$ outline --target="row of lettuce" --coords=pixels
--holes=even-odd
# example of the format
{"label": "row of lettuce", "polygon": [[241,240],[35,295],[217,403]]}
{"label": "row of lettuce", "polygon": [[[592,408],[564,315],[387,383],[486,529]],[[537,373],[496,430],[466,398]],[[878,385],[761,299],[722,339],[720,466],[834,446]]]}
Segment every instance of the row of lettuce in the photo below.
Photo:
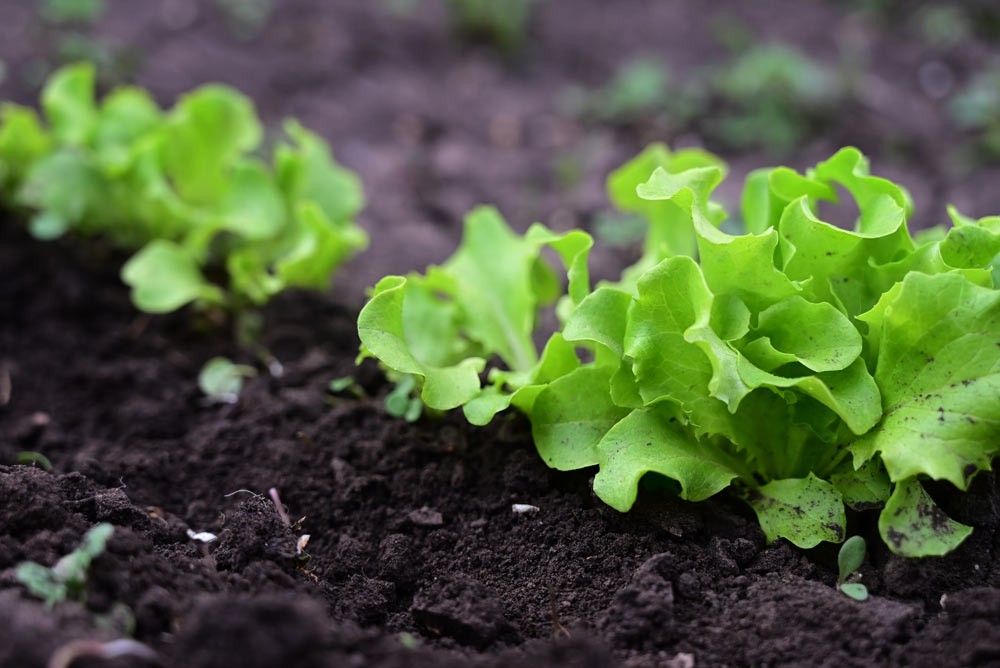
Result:
{"label": "row of lettuce", "polygon": [[[879,530],[891,551],[908,556],[941,555],[955,548],[972,530],[948,518],[925,491],[923,480],[946,480],[963,491],[1000,451],[1000,216],[971,220],[951,210],[952,225],[912,235],[907,226],[913,203],[904,188],[871,174],[865,157],[847,148],[802,174],[784,167],[754,171],[746,180],[737,222],[712,195],[727,171],[721,159],[698,149],[675,152],[656,144],[609,176],[609,197],[620,210],[643,217],[648,226],[643,254],[617,281],[592,285],[587,263],[594,240],[580,229],[561,234],[536,224],[520,236],[491,208],[476,209],[466,219],[464,239],[451,259],[420,274],[386,277],[375,286],[357,321],[363,356],[376,357],[403,392],[404,412],[462,410],[471,423],[482,426],[510,407],[527,415],[539,454],[549,466],[563,470],[597,467],[593,490],[607,504],[625,512],[635,503],[643,479],[659,477],[686,499],[699,502],[727,489],[751,504],[768,539],[783,537],[804,548],[846,539],[846,509],[880,509]],[[353,219],[364,204],[359,178],[336,163],[324,141],[291,120],[268,142],[250,100],[223,86],[203,86],[165,112],[140,88],[120,88],[96,102],[93,69],[83,64],[58,71],[43,91],[41,112],[11,104],[0,109],[0,185],[5,201],[30,212],[29,230],[43,240],[70,234],[106,239],[131,254],[121,270],[137,308],[154,314],[188,306],[244,312],[289,287],[326,289],[335,270],[368,241]],[[819,202],[837,200],[839,188],[851,195],[861,213],[852,231],[822,221]],[[540,351],[536,345],[541,310],[554,306],[560,324]],[[561,273],[545,260],[546,253],[562,259]],[[261,158],[263,143],[274,144],[269,162]]]}
{"label": "row of lettuce", "polygon": [[367,236],[353,221],[365,201],[358,176],[336,163],[324,141],[292,120],[285,123],[283,136],[269,139],[273,147],[269,161],[262,158],[265,133],[251,101],[231,88],[209,84],[182,97],[171,110],[162,110],[143,88],[120,87],[98,102],[95,98],[95,72],[90,64],[65,67],[53,75],[41,95],[43,119],[31,108],[6,103],[0,110],[0,185],[6,202],[31,211],[30,232],[40,239],[54,239],[68,233],[107,240],[132,255],[121,270],[137,308],[152,313],[168,313],[191,303],[235,311],[262,304],[286,287],[325,289],[337,267],[367,245]]}
{"label": "row of lettuce", "polygon": [[[964,491],[1000,450],[1000,217],[971,220],[951,210],[952,226],[912,236],[906,226],[913,204],[905,189],[870,174],[867,161],[856,149],[844,149],[804,174],[782,167],[752,172],[745,182],[740,215],[746,233],[732,235],[719,228],[728,214],[711,196],[726,172],[721,160],[697,149],[674,153],[655,145],[610,176],[608,191],[620,209],[642,215],[650,224],[644,254],[617,282],[590,286],[586,261],[593,242],[582,230],[559,234],[537,224],[520,237],[490,207],[474,211],[466,220],[464,240],[452,258],[420,275],[390,276],[378,283],[358,319],[363,355],[374,357],[394,373],[417,377],[420,401],[433,410],[461,409],[472,424],[483,425],[510,406],[527,415],[538,452],[549,466],[563,470],[597,467],[593,490],[606,504],[625,512],[635,503],[642,479],[652,473],[674,485],[682,498],[699,502],[727,489],[750,503],[768,539],[783,537],[804,548],[846,538],[846,509],[880,509],[879,532],[891,551],[910,557],[941,555],[959,546],[972,529],[948,518],[923,487],[925,479],[945,480]],[[853,231],[820,220],[819,201],[836,201],[838,186],[851,194],[861,212]],[[540,308],[555,302],[561,325],[539,352],[534,343]],[[542,257],[548,248],[562,259],[567,288]]]}

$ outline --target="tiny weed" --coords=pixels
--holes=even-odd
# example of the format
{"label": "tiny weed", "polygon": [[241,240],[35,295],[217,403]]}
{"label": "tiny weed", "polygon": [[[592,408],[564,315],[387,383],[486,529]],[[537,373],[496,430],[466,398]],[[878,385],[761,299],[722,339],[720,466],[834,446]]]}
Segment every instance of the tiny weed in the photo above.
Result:
{"label": "tiny weed", "polygon": [[866,542],[861,536],[852,536],[843,543],[838,554],[838,568],[839,572],[837,586],[844,594],[857,601],[865,601],[868,597],[868,591],[864,584],[849,581],[864,561],[866,554]]}
{"label": "tiny weed", "polygon": [[39,452],[29,451],[23,451],[17,454],[16,460],[17,464],[26,465],[38,466],[50,472],[53,468],[51,461],[43,454]]}
{"label": "tiny weed", "polygon": [[108,541],[114,530],[112,524],[102,523],[90,529],[85,535],[80,547],[62,558],[50,568],[34,562],[23,562],[16,567],[15,576],[28,590],[31,594],[45,601],[47,607],[71,598],[76,599],[82,598],[86,584],[87,573],[93,560],[104,552]]}
{"label": "tiny weed", "polygon": [[222,357],[216,357],[209,360],[202,368],[199,374],[198,383],[200,389],[212,403],[225,403],[232,404],[237,402],[245,379],[256,376],[257,372],[255,368],[247,365],[235,364],[226,358]]}
{"label": "tiny weed", "polygon": [[385,406],[388,413],[395,417],[404,419],[408,422],[416,422],[423,413],[423,403],[418,396],[412,396],[417,387],[417,378],[411,374],[403,374],[399,378],[394,389],[385,397]]}

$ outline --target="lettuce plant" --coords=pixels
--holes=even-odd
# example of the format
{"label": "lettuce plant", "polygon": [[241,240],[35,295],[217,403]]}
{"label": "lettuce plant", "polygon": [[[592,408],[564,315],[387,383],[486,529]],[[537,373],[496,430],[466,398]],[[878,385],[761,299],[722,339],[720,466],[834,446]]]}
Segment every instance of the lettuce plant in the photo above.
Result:
{"label": "lettuce plant", "polygon": [[204,86],[181,98],[171,110],[163,111],[144,90],[132,87],[117,88],[99,103],[95,100],[94,67],[82,63],[59,70],[46,85],[41,100],[44,122],[33,109],[10,104],[0,106],[0,192],[7,202],[32,211],[29,229],[36,238],[52,239],[68,233],[101,237],[133,254],[122,268],[122,279],[131,286],[135,306],[149,313],[167,313],[189,304],[239,311],[263,303],[286,287],[325,289],[335,268],[367,244],[365,234],[352,220],[364,204],[359,178],[335,162],[325,141],[293,121],[287,121],[269,166],[259,155],[263,132],[251,101],[233,89],[217,85]]}
{"label": "lettuce plant", "polygon": [[[804,548],[845,539],[845,507],[881,510],[879,532],[891,551],[906,556],[940,555],[954,549],[972,530],[947,517],[922,486],[925,479],[946,480],[962,491],[1000,450],[1000,216],[971,221],[952,210],[952,228],[914,238],[906,227],[913,203],[904,188],[869,174],[868,161],[855,149],[847,148],[802,174],[784,167],[756,171],[747,178],[740,209],[745,233],[733,234],[719,229],[728,214],[711,196],[726,172],[723,162],[701,150],[676,152],[656,145],[610,176],[609,187],[616,205],[646,218],[650,229],[642,258],[617,282],[591,287],[586,264],[592,239],[580,230],[559,235],[537,224],[519,237],[492,208],[475,210],[466,221],[464,240],[452,259],[421,274],[386,277],[376,285],[358,321],[363,356],[376,357],[390,370],[417,378],[421,400],[431,409],[462,408],[469,421],[480,426],[511,405],[529,418],[537,451],[549,466],[563,470],[597,467],[593,491],[621,512],[634,505],[642,477],[652,473],[671,480],[682,498],[697,502],[729,489],[752,506],[768,539],[783,537]],[[819,202],[836,202],[839,188],[851,194],[861,213],[852,231],[822,221]],[[561,325],[539,352],[534,342],[540,307],[557,302]],[[568,281],[566,290],[541,255],[549,247],[561,258]]]}

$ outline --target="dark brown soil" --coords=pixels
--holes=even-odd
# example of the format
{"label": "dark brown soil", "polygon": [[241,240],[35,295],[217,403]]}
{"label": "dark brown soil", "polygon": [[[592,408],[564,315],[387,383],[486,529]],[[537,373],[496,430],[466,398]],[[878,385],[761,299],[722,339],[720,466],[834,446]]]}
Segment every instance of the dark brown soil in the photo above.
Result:
{"label": "dark brown soil", "polygon": [[[536,457],[525,422],[513,415],[476,430],[456,416],[409,425],[386,416],[379,397],[388,389],[375,367],[352,365],[357,345],[353,321],[365,287],[387,272],[404,272],[444,258],[457,241],[460,215],[476,202],[496,202],[519,228],[538,218],[558,228],[588,224],[605,205],[600,183],[608,171],[653,138],[697,142],[697,137],[659,136],[655,127],[589,128],[560,116],[554,93],[568,81],[598,84],[631,53],[658,51],[681,73],[722,52],[710,39],[705,2],[546,0],[528,52],[514,64],[450,39],[435,2],[409,19],[388,17],[376,1],[283,0],[264,32],[248,43],[232,38],[210,3],[113,1],[101,34],[142,46],[145,58],[137,79],[165,101],[209,79],[233,83],[252,95],[269,121],[291,113],[330,138],[339,158],[362,175],[371,199],[362,221],[372,234],[372,249],[344,271],[331,295],[285,294],[266,310],[265,343],[284,365],[284,375],[252,378],[236,406],[206,405],[193,382],[202,363],[217,353],[250,362],[226,337],[187,313],[153,319],[137,315],[115,273],[121,258],[94,245],[31,242],[11,217],[0,219],[0,383],[9,378],[10,400],[0,407],[0,464],[13,464],[21,451],[43,452],[55,471],[0,465],[0,667],[42,667],[57,648],[79,638],[106,640],[129,635],[157,650],[162,665],[181,668],[303,666],[797,666],[1000,666],[1000,482],[981,475],[965,500],[937,491],[952,516],[977,528],[971,539],[947,558],[904,561],[881,548],[869,515],[851,518],[874,552],[862,572],[873,598],[860,604],[835,591],[835,549],[801,552],[782,542],[767,546],[751,512],[725,496],[696,506],[650,491],[627,516],[605,507],[589,493],[590,472],[553,473]],[[974,216],[1000,212],[996,168],[961,179],[938,159],[957,139],[937,103],[922,96],[914,71],[929,58],[946,59],[961,77],[995,50],[977,43],[939,53],[928,52],[915,36],[849,18],[833,2],[718,2],[718,7],[747,19],[764,36],[792,40],[824,58],[836,57],[838,34],[858,34],[872,46],[870,80],[883,96],[847,110],[835,127],[786,160],[800,168],[850,142],[872,153],[876,171],[901,181],[914,192],[920,225],[942,221],[947,200]],[[51,565],[99,521],[116,525],[107,552],[93,563],[84,601],[47,608],[19,587],[11,570],[25,559]],[[0,54],[9,68],[3,98],[33,99],[17,72],[49,47],[28,2],[0,1]],[[578,155],[583,177],[574,187],[560,186],[553,165],[557,155]],[[329,380],[355,372],[370,398],[328,394]],[[626,258],[609,251],[597,257],[598,274],[618,271]],[[146,666],[140,659],[81,660],[73,666]],[[734,176],[762,164],[763,156],[733,156]],[[906,139],[902,160],[882,149],[889,135]],[[293,524],[284,525],[267,491],[278,491]],[[207,546],[188,537],[188,530],[218,534]],[[899,109],[889,118],[878,108],[887,93]],[[516,514],[511,504],[532,504],[538,511]]]}

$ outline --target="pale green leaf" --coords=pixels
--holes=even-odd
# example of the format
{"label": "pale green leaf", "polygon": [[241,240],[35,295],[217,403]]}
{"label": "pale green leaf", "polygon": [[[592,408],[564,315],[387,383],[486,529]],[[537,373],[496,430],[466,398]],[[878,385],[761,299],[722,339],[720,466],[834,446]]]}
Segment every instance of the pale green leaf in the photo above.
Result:
{"label": "pale green leaf", "polygon": [[314,201],[333,224],[340,224],[352,220],[364,206],[365,200],[362,184],[356,174],[336,163],[328,146],[322,139],[292,119],[284,124],[284,131],[293,143],[281,143],[275,151],[275,168],[278,184],[292,201]]}
{"label": "pale green leaf", "polygon": [[256,371],[252,366],[236,364],[224,357],[214,357],[207,361],[199,372],[198,381],[199,388],[208,398],[225,403],[234,403],[240,394],[245,379],[256,375]]}
{"label": "pale green leaf", "polygon": [[654,410],[634,410],[611,428],[603,437],[597,447],[600,469],[594,481],[594,491],[605,503],[623,512],[628,510],[635,502],[639,481],[647,472],[656,472],[677,481],[681,487],[681,498],[693,501],[703,500],[726,488],[736,476],[709,445],[695,440],[690,433],[665,419]]}
{"label": "pale green leaf", "polygon": [[859,602],[866,600],[870,596],[866,586],[860,583],[843,583],[838,586],[842,592],[849,597]]}
{"label": "pale green leaf", "polygon": [[989,468],[991,459],[1000,451],[1000,318],[1000,291],[976,286],[959,274],[911,274],[873,309],[860,318],[867,323],[878,350],[875,378],[882,392],[885,416],[879,427],[850,446],[857,466],[879,452],[891,478],[896,482],[923,473],[937,479],[946,479],[964,490],[975,471]]}
{"label": "pale green leaf", "polygon": [[239,92],[221,85],[208,85],[182,97],[168,116],[164,129],[165,137],[162,146],[164,170],[182,198],[194,204],[213,205],[227,192],[230,168],[241,158],[257,148],[263,134],[252,102]]}
{"label": "pale green leaf", "polygon": [[584,366],[548,384],[535,398],[529,417],[532,424],[532,435],[539,453],[548,466],[561,470],[571,470],[592,466],[598,463],[597,445],[611,427],[629,412],[613,404],[609,395],[610,369],[602,366]]}
{"label": "pale green leaf", "polygon": [[[421,377],[424,382],[420,397],[428,407],[440,410],[447,410],[464,404],[477,395],[480,389],[479,374],[485,366],[485,360],[478,357],[467,357],[451,365],[435,365],[426,363],[416,356],[404,322],[404,301],[409,295],[407,278],[391,276],[382,279],[375,288],[373,296],[358,315],[358,331],[364,350],[395,371]],[[411,288],[415,294],[420,294],[419,288]],[[454,345],[444,340],[445,345]]]}
{"label": "pale green leaf", "polygon": [[145,136],[155,132],[162,122],[162,113],[159,107],[148,92],[142,89],[133,87],[122,87],[111,92],[102,102],[94,139],[94,148],[102,167],[109,173],[117,175],[126,170],[134,157],[136,143],[141,141]]}
{"label": "pale green leaf", "polygon": [[89,142],[95,130],[98,118],[94,95],[95,79],[95,67],[89,63],[81,63],[62,68],[53,75],[46,84],[41,97],[41,104],[55,139],[63,145],[83,145]]}
{"label": "pale green leaf", "polygon": [[177,309],[195,300],[222,302],[221,291],[206,281],[195,259],[184,248],[165,240],[152,241],[126,262],[121,271],[122,280],[132,288],[132,299],[137,308],[150,313],[166,313]]}
{"label": "pale green leaf", "polygon": [[37,160],[48,154],[52,146],[52,139],[42,126],[35,110],[17,105],[7,103],[0,105],[0,183],[6,188],[13,188],[17,186]]}
{"label": "pale green leaf", "polygon": [[[648,229],[645,242],[643,258],[636,266],[642,270],[651,267],[663,259],[677,255],[695,255],[694,232],[690,218],[682,209],[667,201],[655,201],[637,195],[637,187],[646,182],[658,167],[670,173],[678,173],[697,168],[714,168],[721,177],[726,171],[726,165],[715,156],[699,149],[689,149],[672,152],[663,144],[652,144],[632,160],[610,174],[607,183],[608,195],[613,204],[622,211],[639,214],[647,221]],[[721,219],[720,209],[713,209],[715,220]]]}
{"label": "pale green leaf", "polygon": [[954,549],[971,534],[972,528],[952,520],[935,504],[916,478],[908,478],[897,482],[894,490],[879,517],[879,531],[884,541],[894,553],[909,557],[941,556]]}
{"label": "pale green leaf", "polygon": [[846,519],[843,503],[832,485],[810,473],[806,478],[775,480],[750,492],[749,501],[757,516],[768,542],[783,537],[802,548],[812,548],[824,541],[837,543],[845,539]]}
{"label": "pale green leaf", "polygon": [[860,568],[864,561],[866,554],[866,544],[864,538],[856,535],[849,538],[843,543],[838,553],[838,583],[843,583],[849,576]]}
{"label": "pale green leaf", "polygon": [[285,226],[287,214],[284,201],[278,188],[264,165],[254,160],[245,159],[238,162],[233,165],[216,211],[223,229],[251,240],[262,240],[272,238],[280,232]]}
{"label": "pale green leaf", "polygon": [[274,272],[286,285],[314,289],[327,289],[334,271],[348,259],[367,246],[368,238],[364,231],[352,223],[338,225],[329,220],[320,206],[310,200],[299,203],[293,223],[292,240],[286,252],[275,262]]}
{"label": "pale green leaf", "polygon": [[856,471],[848,458],[830,473],[830,481],[841,495],[845,503],[854,510],[863,510],[881,507],[889,497],[892,489],[892,484],[884,467],[878,459],[869,460]]}
{"label": "pale green leaf", "polygon": [[759,313],[754,335],[764,337],[775,352],[782,353],[783,363],[796,362],[813,371],[819,372],[845,369],[859,357],[862,349],[862,338],[855,326],[837,309],[826,303],[812,303],[796,295],[771,306]]}

